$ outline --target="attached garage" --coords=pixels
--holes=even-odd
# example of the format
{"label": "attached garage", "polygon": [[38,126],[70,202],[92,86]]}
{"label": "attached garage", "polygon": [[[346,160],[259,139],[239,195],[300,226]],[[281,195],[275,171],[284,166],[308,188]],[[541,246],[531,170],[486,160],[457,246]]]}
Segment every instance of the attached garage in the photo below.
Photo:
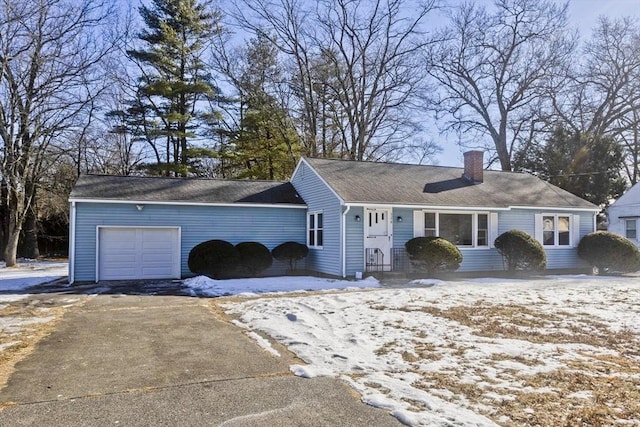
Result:
{"label": "attached garage", "polygon": [[106,280],[180,278],[180,227],[97,227],[97,280]]}
{"label": "attached garage", "polygon": [[[188,268],[188,259],[191,249],[203,241],[214,239],[226,240],[233,244],[256,240],[271,249],[287,241],[305,242],[306,230],[306,205],[289,182],[129,176],[83,175],[78,180],[70,196],[69,282],[145,279],[177,279],[194,275]],[[287,265],[273,265],[269,275],[286,271]]]}

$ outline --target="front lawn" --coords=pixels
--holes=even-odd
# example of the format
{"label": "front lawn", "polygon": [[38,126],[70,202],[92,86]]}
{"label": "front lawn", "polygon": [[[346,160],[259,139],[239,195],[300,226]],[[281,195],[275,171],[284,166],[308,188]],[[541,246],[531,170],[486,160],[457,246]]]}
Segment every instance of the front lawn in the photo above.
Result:
{"label": "front lawn", "polygon": [[308,364],[291,366],[293,372],[302,376],[332,375],[343,378],[362,394],[364,401],[389,410],[406,424],[427,426],[514,425],[640,425],[640,281],[636,278],[583,277],[552,277],[541,280],[482,280],[454,283],[431,281],[415,282],[414,287],[291,297],[263,298],[225,304],[226,311],[238,315],[246,328],[265,332],[285,345]]}

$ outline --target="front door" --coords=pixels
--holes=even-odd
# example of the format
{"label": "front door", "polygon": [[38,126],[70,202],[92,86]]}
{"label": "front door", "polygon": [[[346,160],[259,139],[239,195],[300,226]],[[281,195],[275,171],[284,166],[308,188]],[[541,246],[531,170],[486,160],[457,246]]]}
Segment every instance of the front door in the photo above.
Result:
{"label": "front door", "polygon": [[391,271],[391,266],[392,230],[391,209],[365,208],[364,214],[365,226],[365,257],[366,271]]}

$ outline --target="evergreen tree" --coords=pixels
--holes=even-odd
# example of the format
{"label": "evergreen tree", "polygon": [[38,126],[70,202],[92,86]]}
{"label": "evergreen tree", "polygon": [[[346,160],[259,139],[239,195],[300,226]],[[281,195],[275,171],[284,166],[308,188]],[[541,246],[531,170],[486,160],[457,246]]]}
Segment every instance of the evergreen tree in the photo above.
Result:
{"label": "evergreen tree", "polygon": [[624,192],[626,185],[625,181],[620,175],[623,159],[622,147],[610,137],[604,136],[596,137],[589,134],[568,131],[561,127],[557,127],[543,146],[537,146],[525,152],[518,152],[515,164],[518,170],[531,172],[555,185],[597,205],[606,206],[610,200],[618,197]]}
{"label": "evergreen tree", "polygon": [[250,41],[245,53],[244,64],[236,81],[237,88],[240,93],[241,111],[239,127],[232,141],[236,151],[238,165],[240,170],[239,177],[257,179],[287,179],[293,171],[302,150],[300,139],[290,118],[278,98],[280,83],[284,81],[278,64],[276,47],[265,37],[258,36]]}
{"label": "evergreen tree", "polygon": [[138,49],[128,50],[128,56],[139,64],[143,74],[139,81],[137,99],[128,113],[142,119],[144,135],[158,155],[157,164],[150,167],[164,174],[186,175],[190,170],[189,141],[197,135],[194,131],[199,114],[198,102],[205,97],[213,96],[215,91],[205,67],[203,59],[205,50],[213,34],[219,30],[219,13],[212,8],[209,2],[199,2],[195,0],[153,0],[151,7],[142,6],[138,9],[147,27],[137,35],[144,47]]}

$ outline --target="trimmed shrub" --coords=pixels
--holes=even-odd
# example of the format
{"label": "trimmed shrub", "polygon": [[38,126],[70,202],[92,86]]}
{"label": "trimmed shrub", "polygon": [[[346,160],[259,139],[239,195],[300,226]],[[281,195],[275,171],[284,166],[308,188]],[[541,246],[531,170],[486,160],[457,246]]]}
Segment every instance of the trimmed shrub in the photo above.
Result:
{"label": "trimmed shrub", "polygon": [[237,248],[232,244],[226,241],[220,240],[211,240],[200,243],[190,251],[188,259],[188,266],[191,272],[217,279],[226,278],[231,277],[238,265],[240,260],[240,254]]}
{"label": "trimmed shrub", "polygon": [[296,242],[290,241],[281,244],[276,247],[272,250],[272,256],[277,260],[284,262],[288,262],[291,270],[295,270],[296,264],[297,261],[305,258],[308,254],[309,250],[307,246],[303,244]]}
{"label": "trimmed shrub", "polygon": [[597,231],[584,236],[581,240],[578,247],[578,256],[587,262],[592,266],[597,268],[599,272],[616,272],[621,273],[632,272],[640,270],[640,252],[636,246],[631,241],[624,237],[610,232],[601,231]]}
{"label": "trimmed shrub", "polygon": [[511,230],[502,234],[496,238],[494,245],[502,256],[508,271],[513,272],[517,270],[530,271],[538,271],[546,269],[546,254],[542,245],[533,237],[527,233],[520,230]]}
{"label": "trimmed shrub", "polygon": [[236,245],[236,248],[240,255],[240,262],[238,268],[238,273],[245,275],[256,276],[261,272],[271,266],[273,261],[271,253],[267,247],[260,243],[256,242],[243,242]]}
{"label": "trimmed shrub", "polygon": [[462,261],[463,257],[456,245],[440,237],[416,237],[406,242],[405,246],[414,267],[419,270],[425,272],[430,275],[437,272],[454,271],[458,269]]}

